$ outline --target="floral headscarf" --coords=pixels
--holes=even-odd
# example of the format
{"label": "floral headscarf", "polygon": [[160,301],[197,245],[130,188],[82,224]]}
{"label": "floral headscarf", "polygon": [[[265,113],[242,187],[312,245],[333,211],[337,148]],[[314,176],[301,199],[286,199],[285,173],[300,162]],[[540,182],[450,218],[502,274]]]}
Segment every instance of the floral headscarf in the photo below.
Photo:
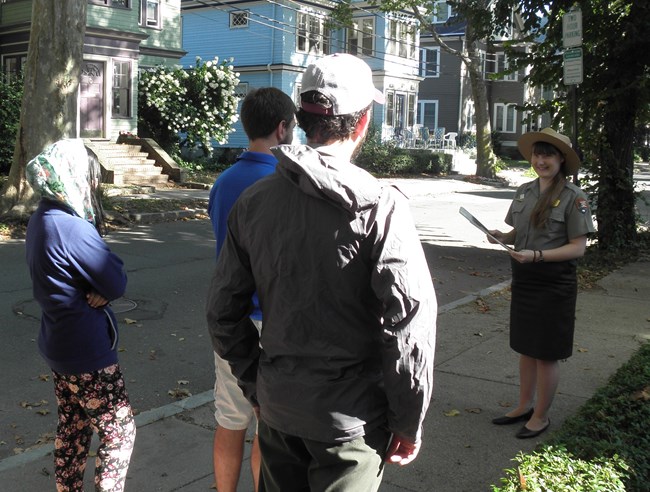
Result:
{"label": "floral headscarf", "polygon": [[79,216],[95,224],[95,212],[92,198],[93,192],[89,176],[89,156],[82,139],[65,139],[60,140],[49,146],[27,164],[26,169],[27,178],[32,187],[44,198],[60,202],[68,206]]}

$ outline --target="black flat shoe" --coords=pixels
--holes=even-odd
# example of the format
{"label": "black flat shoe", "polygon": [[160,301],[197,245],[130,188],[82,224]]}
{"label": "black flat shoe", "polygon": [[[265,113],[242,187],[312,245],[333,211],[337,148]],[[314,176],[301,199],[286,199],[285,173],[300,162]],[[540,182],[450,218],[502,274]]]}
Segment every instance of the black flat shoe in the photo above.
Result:
{"label": "black flat shoe", "polygon": [[526,420],[527,422],[533,414],[533,409],[530,410],[521,415],[512,417],[506,416],[499,417],[492,420],[492,423],[496,425],[508,425],[516,423],[522,421]]}
{"label": "black flat shoe", "polygon": [[520,439],[525,439],[537,437],[548,429],[551,423],[549,418],[547,425],[542,428],[543,429],[537,430],[532,430],[528,429],[525,425],[517,432],[516,437]]}

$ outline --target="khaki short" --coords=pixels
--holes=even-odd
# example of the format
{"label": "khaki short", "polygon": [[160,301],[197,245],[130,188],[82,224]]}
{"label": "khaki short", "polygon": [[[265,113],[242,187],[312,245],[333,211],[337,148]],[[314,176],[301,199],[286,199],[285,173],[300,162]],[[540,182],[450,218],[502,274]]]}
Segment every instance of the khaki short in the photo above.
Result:
{"label": "khaki short", "polygon": [[[214,355],[215,363],[215,383],[214,390],[215,418],[218,425],[226,429],[233,430],[242,430],[247,429],[254,416],[254,411],[249,401],[245,398],[241,389],[238,385],[236,379],[232,373],[230,365],[215,353]],[[261,330],[262,322],[258,320],[252,320],[259,332]]]}

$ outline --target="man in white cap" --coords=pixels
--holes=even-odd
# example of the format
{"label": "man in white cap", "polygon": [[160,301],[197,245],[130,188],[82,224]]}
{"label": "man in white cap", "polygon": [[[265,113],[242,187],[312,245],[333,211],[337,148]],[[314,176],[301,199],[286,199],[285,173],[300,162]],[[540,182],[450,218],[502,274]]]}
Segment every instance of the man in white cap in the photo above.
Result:
{"label": "man in white cap", "polygon": [[[388,187],[350,162],[366,136],[374,102],[383,103],[383,95],[374,87],[371,70],[365,62],[346,53],[324,57],[308,67],[302,79],[301,103],[297,118],[309,141],[307,146],[280,145],[272,150],[278,159],[276,172],[247,189],[230,212],[227,239],[220,255],[208,296],[207,318],[215,351],[229,362],[245,394],[259,413],[259,438],[262,460],[260,491],[315,490],[376,491],[381,483],[384,461],[405,465],[415,459],[421,445],[422,423],[431,397],[436,327],[436,300],[431,278],[406,199],[396,188]],[[261,337],[250,320],[251,294],[257,290],[264,319]]]}

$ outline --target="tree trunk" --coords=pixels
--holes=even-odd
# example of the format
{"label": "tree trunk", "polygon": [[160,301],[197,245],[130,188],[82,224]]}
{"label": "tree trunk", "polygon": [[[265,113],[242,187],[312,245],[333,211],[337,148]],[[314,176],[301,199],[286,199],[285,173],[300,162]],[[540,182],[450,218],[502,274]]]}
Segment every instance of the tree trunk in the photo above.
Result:
{"label": "tree trunk", "polygon": [[33,193],[25,177],[25,164],[47,145],[60,139],[76,137],[77,103],[86,21],[86,0],[33,0],[30,39],[27,59],[24,71],[24,89],[19,127],[11,167],[7,181],[0,195],[0,215],[25,215],[33,204]]}
{"label": "tree trunk", "polygon": [[634,243],[637,237],[636,228],[635,199],[633,175],[633,147],[636,107],[634,94],[628,93],[626,99],[629,104],[618,102],[619,110],[609,111],[604,120],[604,141],[601,147],[599,158],[601,165],[599,180],[597,204],[598,240],[599,249],[606,250],[614,250],[627,248]]}

